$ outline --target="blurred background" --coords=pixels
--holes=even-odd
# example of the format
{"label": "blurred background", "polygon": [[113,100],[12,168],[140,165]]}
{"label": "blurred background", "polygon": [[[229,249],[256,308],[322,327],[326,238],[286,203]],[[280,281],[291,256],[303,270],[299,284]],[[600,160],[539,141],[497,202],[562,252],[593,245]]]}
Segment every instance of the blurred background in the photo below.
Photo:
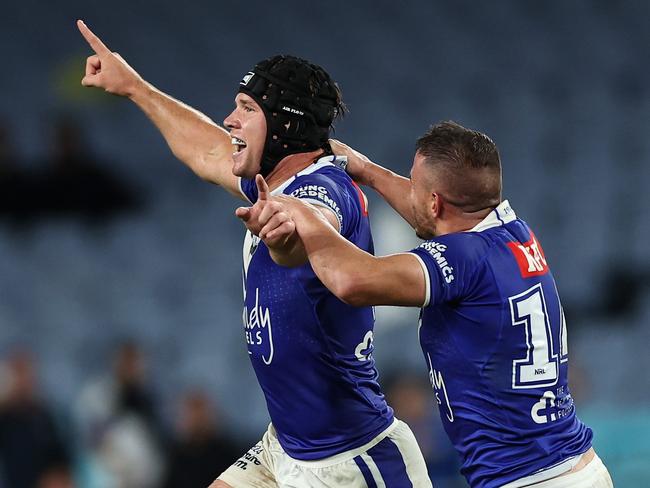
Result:
{"label": "blurred background", "polygon": [[[131,102],[79,86],[89,50],[74,24],[80,17],[149,81],[220,122],[230,112],[239,79],[257,61],[279,52],[303,56],[325,67],[340,84],[351,113],[338,126],[335,136],[404,175],[410,168],[415,140],[432,123],[449,118],[489,134],[500,148],[504,169],[504,195],[540,237],[557,281],[569,325],[572,388],[580,417],[595,430],[595,446],[619,487],[650,486],[650,259],[647,249],[650,238],[650,69],[648,63],[650,3],[644,1],[498,2],[361,0],[318,2],[118,0],[112,2],[23,0],[3,6],[0,22],[0,442],[0,488],[203,487],[262,435],[268,421],[265,404],[248,361],[241,323],[241,248],[244,230],[232,212],[239,204],[219,189],[199,180],[172,156],[160,135]],[[417,338],[417,310],[378,309],[375,353],[383,384],[398,415],[411,425],[423,448],[435,485],[442,488],[466,486],[457,474],[458,462],[439,424]],[[418,241],[387,205],[369,193],[376,248],[382,254],[414,247]]]}

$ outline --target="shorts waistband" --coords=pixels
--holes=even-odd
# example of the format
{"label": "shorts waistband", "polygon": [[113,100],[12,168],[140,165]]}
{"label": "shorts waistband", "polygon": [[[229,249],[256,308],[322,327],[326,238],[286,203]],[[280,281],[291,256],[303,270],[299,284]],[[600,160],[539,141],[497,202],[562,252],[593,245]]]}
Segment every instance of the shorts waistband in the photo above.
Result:
{"label": "shorts waistband", "polygon": [[319,468],[326,467],[341,463],[352,459],[370,449],[376,445],[393,432],[400,422],[396,417],[388,427],[369,442],[357,448],[347,451],[322,459],[310,461],[291,458],[296,464],[312,468]]}
{"label": "shorts waistband", "polygon": [[579,463],[581,458],[590,449],[580,454],[567,459],[554,466],[542,470],[504,485],[500,488],[516,488],[529,486],[552,479],[569,471]]}

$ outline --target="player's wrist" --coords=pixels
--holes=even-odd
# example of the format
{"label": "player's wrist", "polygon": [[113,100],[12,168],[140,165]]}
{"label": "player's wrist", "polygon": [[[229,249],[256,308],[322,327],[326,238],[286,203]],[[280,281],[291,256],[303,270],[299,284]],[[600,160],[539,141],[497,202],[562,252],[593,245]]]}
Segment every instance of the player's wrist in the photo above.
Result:
{"label": "player's wrist", "polygon": [[154,87],[143,79],[138,77],[133,80],[126,89],[125,92],[126,97],[138,104],[142,101],[148,97],[155,91]]}
{"label": "player's wrist", "polygon": [[354,181],[361,185],[367,186],[374,189],[374,183],[376,179],[376,173],[379,167],[368,160],[360,160],[355,163],[353,174],[350,174]]}

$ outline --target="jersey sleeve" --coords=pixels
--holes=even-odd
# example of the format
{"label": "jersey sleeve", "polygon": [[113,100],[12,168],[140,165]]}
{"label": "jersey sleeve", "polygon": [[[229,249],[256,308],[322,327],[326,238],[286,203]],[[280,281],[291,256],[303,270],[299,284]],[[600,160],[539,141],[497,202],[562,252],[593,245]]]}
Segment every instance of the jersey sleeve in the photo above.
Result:
{"label": "jersey sleeve", "polygon": [[238,177],[238,181],[239,189],[243,196],[244,196],[248,199],[250,203],[254,204],[257,200],[258,196],[258,192],[256,184],[255,179],[250,179]]}
{"label": "jersey sleeve", "polygon": [[476,268],[475,259],[467,254],[463,241],[439,238],[425,242],[416,248],[410,251],[419,261],[424,273],[426,282],[426,296],[422,308],[426,307],[432,304],[438,304],[452,302],[461,300],[472,287],[472,278],[475,274]]}
{"label": "jersey sleeve", "polygon": [[339,223],[339,230],[342,236],[348,237],[353,233],[360,219],[360,210],[355,188],[350,184],[335,181],[332,177],[316,173],[299,177],[287,187],[284,193],[308,202],[314,205],[330,209],[335,215]]}

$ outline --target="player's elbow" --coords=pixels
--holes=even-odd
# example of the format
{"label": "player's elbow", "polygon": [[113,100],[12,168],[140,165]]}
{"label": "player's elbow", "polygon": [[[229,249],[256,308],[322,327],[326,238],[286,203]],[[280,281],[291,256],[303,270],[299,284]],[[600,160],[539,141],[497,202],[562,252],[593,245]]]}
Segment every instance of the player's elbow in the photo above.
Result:
{"label": "player's elbow", "polygon": [[219,184],[215,180],[214,176],[211,171],[206,157],[201,154],[188,154],[183,158],[177,156],[180,160],[184,162],[196,175],[204,181]]}
{"label": "player's elbow", "polygon": [[175,157],[184,164],[197,176],[208,183],[221,184],[215,176],[214,166],[211,163],[209,155],[200,152],[189,148],[176,148],[172,147],[172,152]]}
{"label": "player's elbow", "polygon": [[372,305],[371,301],[369,299],[368,291],[363,280],[358,277],[352,276],[343,276],[337,281],[336,286],[333,292],[340,300],[349,305],[357,307]]}

